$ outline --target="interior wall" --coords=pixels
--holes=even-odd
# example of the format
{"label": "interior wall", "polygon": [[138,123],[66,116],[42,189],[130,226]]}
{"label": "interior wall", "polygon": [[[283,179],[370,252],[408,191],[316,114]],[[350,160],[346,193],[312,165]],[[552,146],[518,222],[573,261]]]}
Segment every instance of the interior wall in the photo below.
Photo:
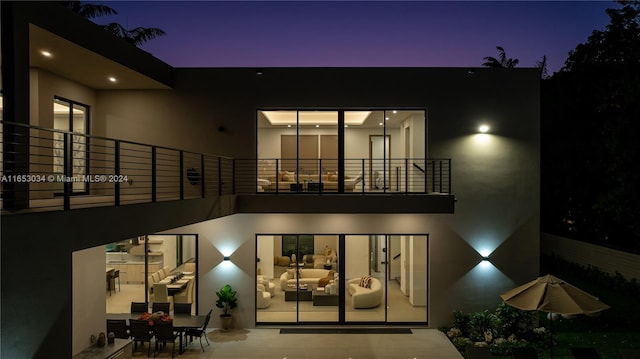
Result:
{"label": "interior wall", "polygon": [[[97,98],[96,91],[90,88],[43,70],[35,68],[30,68],[30,110],[31,124],[41,126],[47,128],[54,128],[53,123],[53,101],[55,96],[78,102],[91,107],[92,113],[97,104],[96,100]],[[91,120],[89,125],[92,126]],[[88,132],[93,134],[93,131]]]}
{"label": "interior wall", "polygon": [[101,332],[106,332],[106,316],[105,312],[106,304],[105,300],[106,292],[106,274],[105,270],[106,254],[106,246],[98,246],[93,248],[72,252],[72,326],[73,330],[71,334],[72,351],[74,355],[91,345],[90,338],[92,334],[97,336]]}
{"label": "interior wall", "polygon": [[334,249],[337,253],[338,249],[338,235],[314,235],[314,254],[324,254],[325,250],[325,246]]}
{"label": "interior wall", "polygon": [[266,278],[274,278],[274,242],[275,244],[274,236],[266,235],[260,235],[257,239],[257,256],[260,260],[258,266],[260,269],[260,274],[268,277]]}
{"label": "interior wall", "polygon": [[346,279],[358,278],[366,274],[370,274],[369,267],[369,236],[363,235],[348,235],[345,239],[345,275]]}

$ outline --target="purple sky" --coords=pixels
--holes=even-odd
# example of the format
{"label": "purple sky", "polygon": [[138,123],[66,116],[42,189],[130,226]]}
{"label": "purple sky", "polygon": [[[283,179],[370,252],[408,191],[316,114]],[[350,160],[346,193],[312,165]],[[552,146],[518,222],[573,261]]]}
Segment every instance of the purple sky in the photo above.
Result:
{"label": "purple sky", "polygon": [[174,67],[388,67],[475,67],[481,65],[485,56],[497,56],[496,45],[504,47],[508,57],[519,58],[521,67],[532,67],[546,53],[550,74],[561,68],[569,52],[578,44],[584,42],[593,30],[605,28],[609,21],[604,9],[618,6],[609,1],[453,1],[371,2],[367,1],[345,2],[281,2],[157,1],[104,2],[118,11],[118,16],[95,19],[99,23],[116,21],[130,28],[140,26],[161,28],[167,32],[167,36],[150,41],[142,48]]}

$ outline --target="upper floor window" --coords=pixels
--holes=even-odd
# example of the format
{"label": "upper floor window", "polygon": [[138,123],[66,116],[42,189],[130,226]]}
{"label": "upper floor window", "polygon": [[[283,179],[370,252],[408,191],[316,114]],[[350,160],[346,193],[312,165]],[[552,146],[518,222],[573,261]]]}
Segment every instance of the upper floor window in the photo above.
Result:
{"label": "upper floor window", "polygon": [[336,192],[339,188],[340,170],[344,177],[343,187],[345,192],[405,192],[424,192],[426,144],[425,110],[261,110],[257,112],[258,130],[257,142],[258,174],[259,182],[265,191],[300,192]]}

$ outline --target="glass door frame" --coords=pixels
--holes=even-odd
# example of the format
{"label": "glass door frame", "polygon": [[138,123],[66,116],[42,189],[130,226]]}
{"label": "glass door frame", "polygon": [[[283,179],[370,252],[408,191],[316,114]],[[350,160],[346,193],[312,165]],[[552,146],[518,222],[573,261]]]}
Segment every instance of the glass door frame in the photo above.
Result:
{"label": "glass door frame", "polygon": [[[285,322],[287,321],[259,322],[257,319],[258,309],[256,305],[255,310],[255,323],[257,326],[266,325],[391,325],[404,325],[429,326],[429,283],[430,273],[429,269],[430,237],[428,233],[378,234],[358,234],[354,233],[344,234],[311,234],[315,236],[320,235],[333,235],[338,236],[338,258],[337,262],[338,284],[338,321],[301,321],[299,313],[300,309],[298,304],[299,298],[297,295],[296,304],[296,317],[295,321]],[[382,283],[384,292],[384,296],[380,305],[384,308],[384,320],[378,321],[346,321],[347,293],[348,288],[346,274],[346,236],[385,236],[384,258],[378,258],[378,262],[384,262],[384,283]],[[426,304],[425,309],[425,320],[416,322],[390,322],[388,319],[389,315],[388,278],[390,271],[391,254],[388,250],[391,236],[416,236],[425,237],[425,268],[426,272],[425,277]],[[256,252],[255,255],[256,260],[255,273],[258,274],[258,262],[257,244],[260,236],[299,236],[308,234],[279,234],[255,233]],[[296,252],[299,252],[299,241],[297,241]],[[296,258],[296,260],[302,260],[302,258]],[[255,280],[257,286],[257,275]],[[278,279],[274,277],[274,282]]]}

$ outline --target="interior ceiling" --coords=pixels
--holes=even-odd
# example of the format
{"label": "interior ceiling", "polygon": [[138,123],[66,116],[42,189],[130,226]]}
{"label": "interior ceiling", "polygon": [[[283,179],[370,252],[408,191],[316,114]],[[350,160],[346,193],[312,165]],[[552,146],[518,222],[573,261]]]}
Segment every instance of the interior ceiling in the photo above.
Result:
{"label": "interior ceiling", "polygon": [[[63,38],[53,34],[30,23],[29,27],[30,45],[30,67],[42,69],[87,86],[97,90],[130,89],[169,89],[169,87],[161,83],[107,58],[79,46]],[[48,57],[43,55],[42,51],[48,51],[52,56]],[[116,82],[109,81],[109,77],[114,77]]]}
{"label": "interior ceiling", "polygon": [[[398,127],[401,122],[414,115],[421,116],[424,120],[424,111],[420,110],[391,110],[381,111],[345,111],[345,123],[348,127],[365,128],[380,128],[382,123],[385,122],[387,127]],[[296,125],[296,110],[284,110],[282,111],[259,111],[258,118],[258,127],[263,128]],[[301,127],[318,125],[326,128],[337,127],[337,111],[299,111],[298,119]]]}

